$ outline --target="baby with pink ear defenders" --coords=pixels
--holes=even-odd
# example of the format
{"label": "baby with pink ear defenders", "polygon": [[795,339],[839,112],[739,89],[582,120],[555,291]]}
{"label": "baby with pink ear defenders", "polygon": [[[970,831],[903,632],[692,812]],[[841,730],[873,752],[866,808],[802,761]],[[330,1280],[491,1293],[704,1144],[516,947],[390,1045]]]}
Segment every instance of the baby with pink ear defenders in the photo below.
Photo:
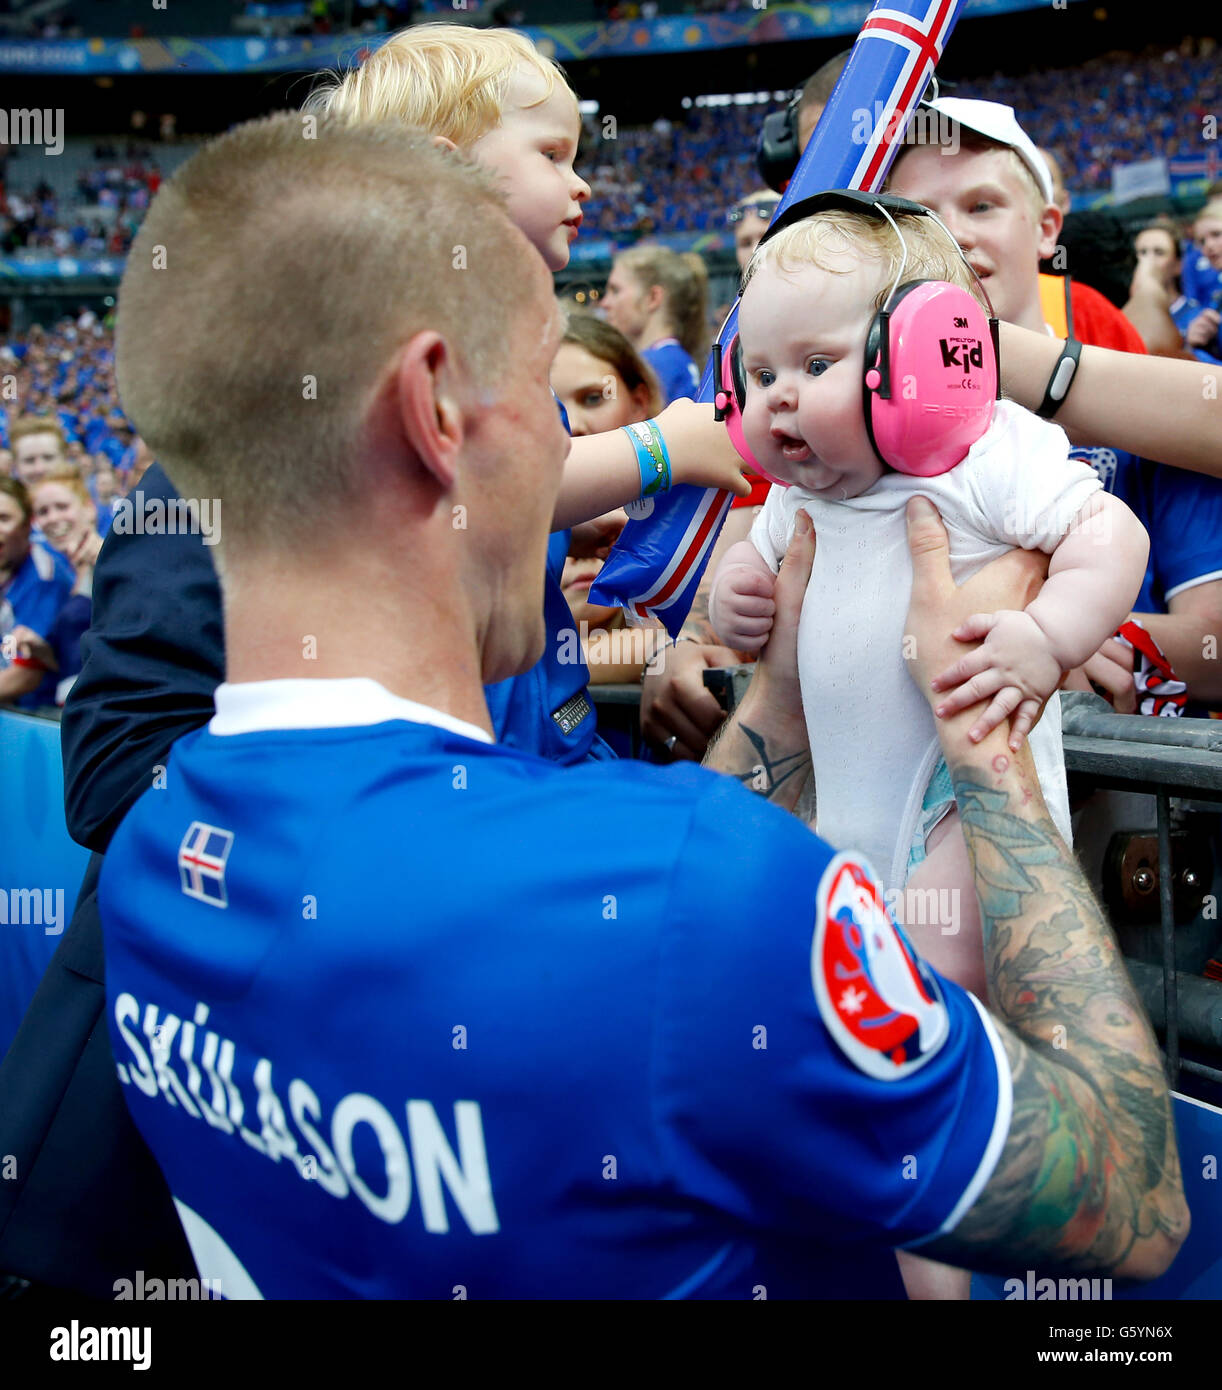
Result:
{"label": "baby with pink ear defenders", "polygon": [[[966,643],[984,639],[934,683],[947,692],[939,713],[992,699],[973,732],[977,738],[1010,716],[1014,749],[1028,736],[1051,815],[1068,844],[1071,836],[1056,694],[1064,672],[1088,657],[1128,614],[1143,579],[1149,541],[1126,506],[1102,490],[1093,470],[1068,458],[1068,441],[1060,428],[1004,400],[991,401],[996,375],[984,314],[963,307],[974,282],[954,242],[930,220],[889,205],[893,220],[854,206],[831,206],[789,224],[761,244],[748,268],[739,319],[743,393],[739,446],[775,482],[748,540],[730,548],[713,579],[709,616],[722,642],[739,651],[759,650],[772,627],[775,575],[801,509],[812,516],[818,545],[799,632],[799,666],[813,761],[819,833],[834,844],[851,844],[870,858],[902,920],[904,902],[953,904],[952,920],[914,924],[917,948],[941,971],[985,997],[977,904],[953,797],[927,704],[906,675],[903,625],[912,583],[904,514],[909,497],[924,494],[938,507],[948,530],[953,571],[959,583],[1008,548],[1040,548],[1051,556],[1048,582],[1025,611],[976,615],[955,634]],[[949,411],[960,397],[976,419],[951,452],[933,456],[947,436],[930,425],[930,410]],[[905,315],[901,281],[948,281],[961,306],[948,331],[931,307],[940,289],[926,284],[910,292],[915,312]],[[892,312],[884,355],[875,320],[884,305]],[[889,371],[890,400],[878,400],[879,375]]]}

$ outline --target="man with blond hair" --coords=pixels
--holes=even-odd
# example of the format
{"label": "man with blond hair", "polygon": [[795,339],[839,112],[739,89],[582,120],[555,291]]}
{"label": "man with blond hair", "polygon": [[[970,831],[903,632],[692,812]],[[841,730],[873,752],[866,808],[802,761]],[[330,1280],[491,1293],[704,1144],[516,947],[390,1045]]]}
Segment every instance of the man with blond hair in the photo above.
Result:
{"label": "man with blond hair", "polygon": [[[101,878],[109,1021],[123,1094],[167,1181],[202,1273],[230,1297],[730,1297],[898,1294],[889,1247],[906,1242],[967,1262],[1053,1262],[1147,1278],[1166,1267],[1188,1227],[1158,1050],[1079,872],[1057,843],[1024,754],[1000,770],[992,736],[974,746],[964,720],[946,720],[943,737],[970,835],[984,858],[1001,826],[1030,886],[996,899],[981,876],[1003,999],[1023,998],[1022,1010],[999,1019],[920,963],[887,915],[868,865],[830,848],[778,808],[791,807],[810,764],[796,698],[795,632],[813,541],[800,527],[778,586],[775,636],[711,763],[724,774],[614,763],[563,768],[495,744],[481,684],[529,665],[541,645],[540,561],[568,447],[547,382],[561,327],[548,276],[483,174],[398,127],[321,126],[313,141],[287,116],[235,129],[189,161],[151,207],[125,272],[116,364],[127,411],[183,491],[222,497],[227,677],[209,725],[174,745],[163,787],[145,792],[118,829]],[[937,518],[913,514],[916,646],[932,673],[980,588],[953,589]],[[298,382],[313,353],[290,347],[325,317],[335,345],[317,356],[318,398],[303,401]],[[745,934],[718,906],[767,897],[768,931]],[[1072,1069],[1044,1052],[1050,1019],[1077,1018]],[[855,940],[873,964],[849,1000],[836,969]],[[853,1021],[893,1000],[905,1011],[882,1041]],[[572,828],[594,809],[616,836],[617,854]],[[490,371],[478,368],[481,335],[504,347]],[[151,245],[167,246],[176,281],[152,269]],[[307,273],[338,243],[345,251],[327,278]],[[447,250],[462,235],[470,269],[457,276]],[[427,187],[429,219],[411,217]]]}

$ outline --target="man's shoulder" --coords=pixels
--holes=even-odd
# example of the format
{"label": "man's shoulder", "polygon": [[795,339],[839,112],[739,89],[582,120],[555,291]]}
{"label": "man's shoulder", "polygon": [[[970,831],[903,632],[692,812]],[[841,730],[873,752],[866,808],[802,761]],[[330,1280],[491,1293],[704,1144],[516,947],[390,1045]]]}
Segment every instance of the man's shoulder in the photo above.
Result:
{"label": "man's shoulder", "polygon": [[[202,798],[215,797],[237,809],[252,796],[267,809],[300,800],[302,814],[330,820],[343,803],[346,842],[402,825],[396,810],[409,805],[433,819],[476,827],[486,817],[517,839],[547,825],[575,848],[590,841],[604,857],[607,844],[618,844],[617,857],[624,862],[636,850],[676,846],[695,833],[737,846],[736,858],[768,860],[798,850],[814,851],[821,843],[797,820],[733,778],[687,762],[663,767],[632,760],[589,760],[569,767],[505,745],[485,743],[431,724],[392,720],[374,725],[216,736],[206,726],[178,740],[167,762],[167,778]],[[163,800],[149,791],[134,808],[151,828],[160,828]]]}

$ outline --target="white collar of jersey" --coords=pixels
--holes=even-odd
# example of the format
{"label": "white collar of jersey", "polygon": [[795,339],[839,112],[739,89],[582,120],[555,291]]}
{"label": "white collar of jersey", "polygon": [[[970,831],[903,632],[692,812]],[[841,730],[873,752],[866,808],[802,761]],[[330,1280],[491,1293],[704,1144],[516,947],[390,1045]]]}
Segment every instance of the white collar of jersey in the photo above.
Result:
{"label": "white collar of jersey", "polygon": [[431,725],[479,742],[492,743],[493,739],[484,730],[431,707],[393,695],[383,685],[369,678],[287,679],[221,684],[215,692],[216,713],[207,726],[211,734],[221,736],[278,730],[360,727],[398,720]]}

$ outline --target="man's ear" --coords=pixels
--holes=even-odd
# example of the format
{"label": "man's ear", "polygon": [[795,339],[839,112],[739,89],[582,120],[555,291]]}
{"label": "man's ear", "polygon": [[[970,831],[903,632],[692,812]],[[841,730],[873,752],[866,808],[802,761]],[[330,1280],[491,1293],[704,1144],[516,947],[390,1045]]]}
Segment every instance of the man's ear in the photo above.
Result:
{"label": "man's ear", "polygon": [[1044,260],[1052,257],[1057,247],[1057,241],[1063,225],[1064,217],[1060,209],[1052,204],[1047,204],[1037,225],[1039,233],[1039,259]]}
{"label": "man's ear", "polygon": [[424,468],[433,475],[440,487],[447,491],[453,486],[464,435],[462,412],[454,393],[456,364],[453,353],[443,337],[435,331],[422,331],[409,340],[401,352],[395,374],[395,402],[400,425],[406,440]]}
{"label": "man's ear", "polygon": [[431,137],[431,142],[438,148],[447,151],[454,151],[458,148],[455,142],[446,137],[439,134],[436,134]]}

